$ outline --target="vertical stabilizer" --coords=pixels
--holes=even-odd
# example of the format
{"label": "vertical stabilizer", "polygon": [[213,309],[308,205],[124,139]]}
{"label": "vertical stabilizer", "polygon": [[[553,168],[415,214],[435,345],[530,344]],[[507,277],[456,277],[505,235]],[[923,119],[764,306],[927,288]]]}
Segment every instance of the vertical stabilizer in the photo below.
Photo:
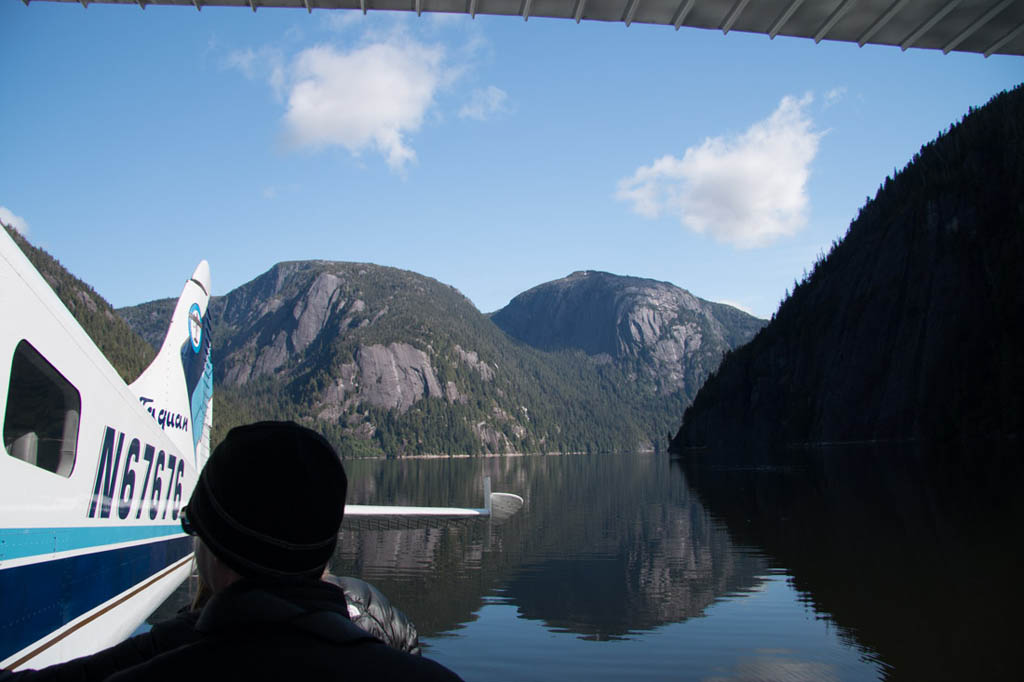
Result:
{"label": "vertical stabilizer", "polygon": [[174,311],[165,339],[154,360],[130,387],[145,408],[180,451],[181,456],[191,458],[197,470],[201,468],[209,453],[209,443],[212,420],[213,375],[211,349],[209,304],[210,298],[210,273],[208,264],[204,259],[197,267],[185,285]]}

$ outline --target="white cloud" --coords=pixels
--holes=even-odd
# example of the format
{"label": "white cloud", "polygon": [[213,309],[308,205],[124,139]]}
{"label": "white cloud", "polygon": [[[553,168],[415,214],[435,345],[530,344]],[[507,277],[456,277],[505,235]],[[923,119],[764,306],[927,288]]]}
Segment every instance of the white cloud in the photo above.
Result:
{"label": "white cloud", "polygon": [[[410,140],[427,122],[435,123],[444,119],[437,99],[480,60],[475,54],[487,45],[467,23],[437,23],[437,29],[450,25],[466,35],[457,40],[429,40],[412,36],[406,20],[388,19],[364,24],[350,45],[321,44],[296,52],[269,47],[233,51],[222,58],[222,68],[235,70],[250,79],[268,83],[285,109],[283,116],[284,141],[288,147],[318,150],[339,146],[356,156],[366,153],[382,155],[392,170],[401,172],[418,158]],[[472,94],[459,112],[460,117],[484,119],[504,109],[508,94],[493,85]],[[355,20],[329,21],[325,26],[340,31],[353,27]],[[340,13],[360,17],[358,13]]]}
{"label": "white cloud", "polygon": [[462,118],[471,118],[483,121],[493,114],[506,110],[505,106],[508,96],[505,91],[492,85],[484,89],[477,89],[471,94],[469,102],[462,106],[458,115]]}
{"label": "white cloud", "polygon": [[15,214],[5,206],[0,206],[0,222],[12,228],[24,236],[27,236],[29,232],[29,226],[27,221],[23,218]]}
{"label": "white cloud", "polygon": [[280,50],[270,47],[264,47],[257,50],[249,49],[232,51],[223,60],[223,67],[238,70],[250,80],[264,79],[268,81],[278,99],[282,99],[285,83],[284,55]]}
{"label": "white cloud", "polygon": [[290,141],[297,145],[316,149],[333,145],[342,146],[355,155],[371,148],[384,155],[392,169],[401,170],[417,157],[405,137],[420,128],[425,114],[433,103],[436,92],[453,78],[444,64],[444,49],[439,46],[427,46],[410,39],[392,39],[345,52],[326,46],[317,46],[301,52],[294,61],[288,85],[286,121]]}
{"label": "white cloud", "polygon": [[744,134],[728,137],[707,138],[701,145],[689,148],[681,159],[668,155],[637,169],[632,176],[620,180],[615,197],[632,203],[634,211],[645,217],[656,218],[664,213],[678,218],[683,226],[698,233],[708,233],[718,240],[744,249],[764,246],[784,236],[791,236],[805,225],[808,200],[806,185],[822,133],[812,130],[813,124],[805,110],[813,99],[808,93],[802,99],[786,96],[767,119],[754,123]]}
{"label": "white cloud", "polygon": [[829,107],[838,102],[845,96],[847,89],[845,86],[840,86],[832,89],[825,93],[824,98],[824,104],[826,108]]}
{"label": "white cloud", "polygon": [[203,51],[203,55],[204,59],[208,57],[211,54],[216,52],[219,48],[219,43],[215,35],[211,35],[207,40],[206,48]]}
{"label": "white cloud", "polygon": [[249,49],[232,51],[224,59],[224,66],[228,68],[233,68],[242,72],[247,78],[252,79],[256,76],[255,64],[257,59],[257,53],[250,48]]}

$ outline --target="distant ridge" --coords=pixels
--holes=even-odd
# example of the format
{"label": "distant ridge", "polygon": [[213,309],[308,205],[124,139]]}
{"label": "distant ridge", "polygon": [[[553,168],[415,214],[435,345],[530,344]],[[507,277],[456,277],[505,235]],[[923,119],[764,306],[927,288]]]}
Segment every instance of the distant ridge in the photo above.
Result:
{"label": "distant ridge", "polygon": [[577,271],[564,278],[537,286],[517,296],[504,308],[494,313],[491,319],[509,335],[539,349],[549,351],[577,349],[591,356],[603,357],[624,366],[632,376],[651,385],[653,391],[662,394],[681,393],[689,401],[725,352],[748,341],[766,322],[727,305],[705,301],[670,283],[597,271]]}
{"label": "distant ridge", "polygon": [[[709,316],[718,304],[708,304],[669,284],[597,273],[592,277],[569,277],[601,284],[600,301],[569,316],[593,316],[593,325],[627,325],[611,333],[625,345],[612,356],[577,347],[575,338],[541,350],[511,338],[454,288],[418,274],[373,264],[317,261],[281,262],[250,282],[212,301],[216,392],[214,443],[232,426],[257,419],[292,419],[308,423],[328,435],[346,456],[390,456],[527,452],[583,452],[651,450],[663,447],[696,386],[730,346],[726,340],[748,338],[763,322],[723,305],[724,317],[742,320],[738,328]],[[173,301],[166,299],[118,311],[143,336],[157,342]],[[568,306],[576,306],[569,289],[556,282],[533,290],[569,292]],[[697,316],[682,322],[681,309],[693,307]],[[529,314],[516,302],[502,312]],[[607,306],[621,310],[621,320],[608,313]],[[531,324],[539,328],[547,321],[536,317]]]}
{"label": "distant ridge", "polygon": [[917,440],[949,443],[978,438],[1020,438],[1024,421],[1024,328],[1024,85],[998,95],[927,145],[865,205],[845,236],[784,301],[772,321],[747,345],[730,353],[694,399],[672,444],[674,450],[697,446],[717,448],[755,448],[806,443]]}

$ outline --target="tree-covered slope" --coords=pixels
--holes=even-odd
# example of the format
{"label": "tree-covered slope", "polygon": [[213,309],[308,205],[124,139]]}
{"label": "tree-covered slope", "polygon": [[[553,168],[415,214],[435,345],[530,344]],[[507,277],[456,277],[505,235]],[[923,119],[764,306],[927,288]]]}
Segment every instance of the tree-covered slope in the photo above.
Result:
{"label": "tree-covered slope", "polygon": [[686,412],[672,448],[695,446],[745,447],[814,442],[922,439],[944,440],[979,437],[1020,437],[1024,415],[1024,360],[1021,353],[1024,298],[1024,88],[998,95],[927,145],[866,204],[845,235],[781,305],[773,320],[748,344],[729,354]]}
{"label": "tree-covered slope", "polygon": [[[686,400],[682,394],[662,395],[634,381],[619,365],[595,361],[579,350],[544,352],[511,339],[454,288],[415,273],[369,264],[310,261],[278,264],[252,281],[212,301],[215,369],[215,442],[233,425],[256,419],[285,418],[307,422],[327,434],[346,455],[471,454],[501,452],[632,450],[654,448],[671,429]],[[119,311],[143,333],[155,340],[160,318],[168,313],[169,301],[159,301]]]}
{"label": "tree-covered slope", "polygon": [[595,358],[616,364],[652,392],[663,395],[680,393],[688,403],[709,373],[716,368],[725,352],[749,340],[766,322],[728,305],[708,302],[670,283],[593,271],[583,271],[533,288],[517,296],[506,306],[492,315],[491,319],[509,335],[542,350],[578,349]]}
{"label": "tree-covered slope", "polygon": [[[155,350],[133,330],[93,288],[72,275],[55,259],[45,251],[32,245],[14,229],[3,226],[23,252],[126,382],[133,382],[155,357]],[[169,313],[163,322],[162,339],[169,323]]]}

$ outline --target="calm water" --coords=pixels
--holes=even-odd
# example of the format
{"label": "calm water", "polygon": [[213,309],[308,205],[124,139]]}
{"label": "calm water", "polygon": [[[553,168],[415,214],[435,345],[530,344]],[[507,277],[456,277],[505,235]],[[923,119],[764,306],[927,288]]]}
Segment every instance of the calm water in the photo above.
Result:
{"label": "calm water", "polygon": [[331,567],[335,573],[360,576],[374,583],[414,620],[430,655],[470,680],[835,680],[1020,679],[1016,653],[1021,609],[1019,543],[1022,515],[1016,468],[980,467],[968,475],[939,475],[917,465],[912,454],[832,451],[802,453],[783,465],[728,467],[708,457],[671,462],[665,455],[558,456],[475,459],[348,462],[351,502],[481,506],[481,476],[491,475],[494,490],[520,493],[526,500],[525,510],[502,525],[476,521],[446,528],[409,531],[344,531]]}
{"label": "calm water", "polygon": [[343,533],[333,571],[361,576],[376,584],[416,621],[431,654],[469,679],[536,680],[588,679],[729,680],[1010,679],[1017,677],[1016,649],[1021,505],[1010,475],[989,466],[970,475],[940,476],[917,464],[913,453],[830,450],[800,454],[784,465],[731,467],[653,455],[530,457],[498,459],[352,462],[348,466],[355,502],[477,506],[481,475],[491,475],[495,490],[515,492],[526,498],[525,511],[499,527],[480,522],[451,529]]}

